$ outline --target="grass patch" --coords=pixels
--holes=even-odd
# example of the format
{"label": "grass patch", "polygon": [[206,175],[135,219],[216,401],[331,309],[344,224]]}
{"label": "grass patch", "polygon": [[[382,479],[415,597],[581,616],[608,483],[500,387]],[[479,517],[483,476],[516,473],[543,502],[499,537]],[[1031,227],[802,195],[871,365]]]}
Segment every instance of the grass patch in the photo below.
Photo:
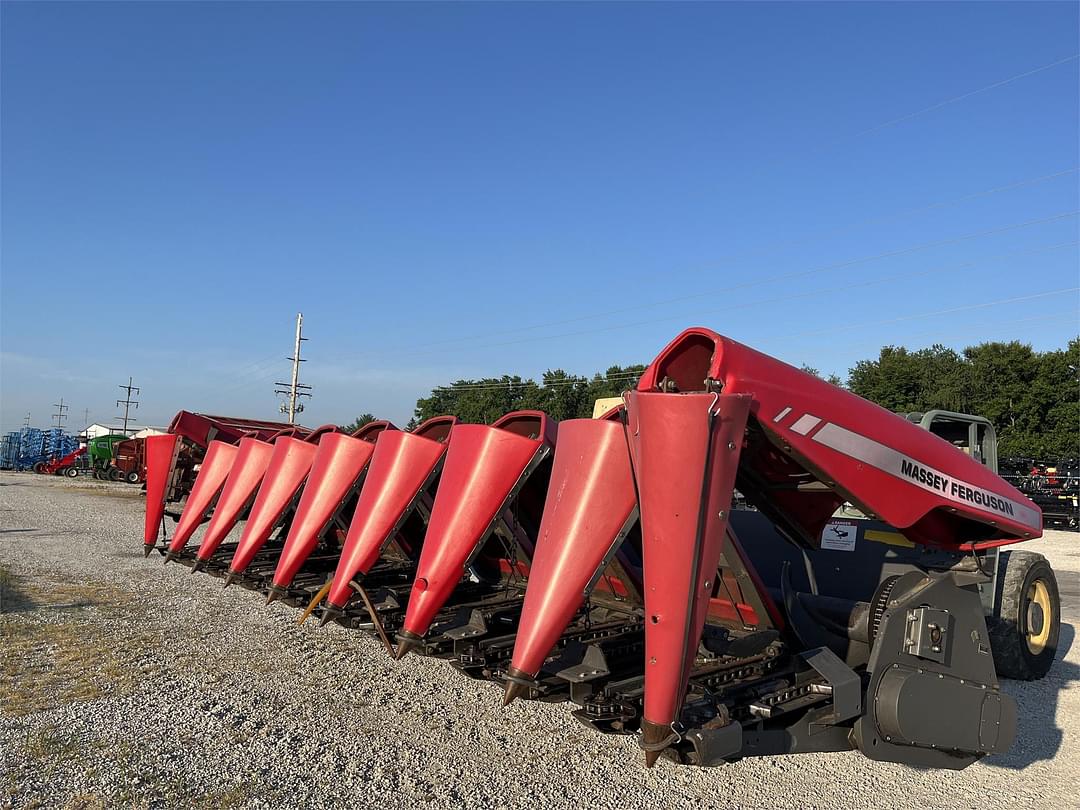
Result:
{"label": "grass patch", "polygon": [[57,732],[57,727],[54,726],[28,732],[24,748],[27,759],[31,762],[38,762],[52,758],[67,758],[73,756],[78,750],[79,746],[73,741]]}
{"label": "grass patch", "polygon": [[76,794],[69,799],[63,806],[64,810],[106,810],[108,804],[102,796],[95,794]]}
{"label": "grass patch", "polygon": [[241,806],[256,795],[253,791],[254,785],[248,784],[241,784],[211,793],[195,801],[193,806],[202,810],[232,810]]}
{"label": "grass patch", "polygon": [[[21,716],[75,702],[91,701],[109,694],[122,693],[136,686],[142,675],[134,661],[153,641],[149,635],[139,632],[119,633],[114,629],[106,631],[98,620],[102,613],[115,613],[128,617],[137,628],[132,595],[113,586],[83,583],[30,582],[27,577],[19,577],[16,589],[21,607],[0,618],[0,649],[5,653],[0,659],[0,714]],[[97,616],[90,615],[81,608],[93,608]],[[46,615],[59,621],[40,621]]]}

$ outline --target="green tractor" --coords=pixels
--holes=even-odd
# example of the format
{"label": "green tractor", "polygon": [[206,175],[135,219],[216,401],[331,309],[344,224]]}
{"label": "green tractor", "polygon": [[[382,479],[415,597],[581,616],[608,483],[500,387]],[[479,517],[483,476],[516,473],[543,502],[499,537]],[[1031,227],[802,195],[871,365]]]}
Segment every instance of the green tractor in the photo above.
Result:
{"label": "green tractor", "polygon": [[111,465],[116,451],[116,446],[129,438],[123,434],[108,434],[88,440],[87,446],[90,463],[94,478],[101,480],[122,480],[122,472],[118,478],[113,476],[113,471],[117,469]]}

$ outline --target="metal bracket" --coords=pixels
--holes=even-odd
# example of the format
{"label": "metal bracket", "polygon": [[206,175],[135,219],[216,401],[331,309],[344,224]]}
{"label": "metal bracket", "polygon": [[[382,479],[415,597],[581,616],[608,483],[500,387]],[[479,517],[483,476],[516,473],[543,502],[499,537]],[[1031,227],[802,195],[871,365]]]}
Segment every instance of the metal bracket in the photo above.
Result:
{"label": "metal bracket", "polygon": [[948,611],[923,606],[907,611],[904,644],[904,652],[914,656],[944,664],[948,646],[948,633],[950,618]]}
{"label": "metal bracket", "polygon": [[859,675],[827,647],[821,647],[798,654],[804,661],[826,680],[826,685],[832,698],[832,714],[823,718],[826,722],[819,725],[834,725],[844,722],[860,715],[862,711],[862,683]]}

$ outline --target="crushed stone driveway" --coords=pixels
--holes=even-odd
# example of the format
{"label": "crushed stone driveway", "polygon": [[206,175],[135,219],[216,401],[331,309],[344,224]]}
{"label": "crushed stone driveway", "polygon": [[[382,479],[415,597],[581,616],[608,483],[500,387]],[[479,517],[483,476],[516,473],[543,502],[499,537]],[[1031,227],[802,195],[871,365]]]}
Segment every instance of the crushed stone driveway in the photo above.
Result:
{"label": "crushed stone driveway", "polygon": [[497,685],[465,679],[446,662],[412,657],[393,663],[375,639],[335,626],[296,625],[297,611],[236,587],[223,592],[221,581],[142,555],[142,500],[135,486],[0,472],[0,575],[4,575],[0,623],[0,807],[377,807],[627,807],[854,808],[1060,808],[1080,806],[1080,651],[1073,638],[1080,615],[1080,534],[1053,531],[1029,547],[1048,556],[1057,572],[1064,601],[1059,659],[1048,677],[1035,683],[1003,682],[1019,704],[1019,738],[1013,749],[958,772],[924,770],[872,762],[855,752],[751,759],[707,770],[664,762],[647,771],[634,739],[598,735],[574,722],[567,706],[518,702],[504,710]]}

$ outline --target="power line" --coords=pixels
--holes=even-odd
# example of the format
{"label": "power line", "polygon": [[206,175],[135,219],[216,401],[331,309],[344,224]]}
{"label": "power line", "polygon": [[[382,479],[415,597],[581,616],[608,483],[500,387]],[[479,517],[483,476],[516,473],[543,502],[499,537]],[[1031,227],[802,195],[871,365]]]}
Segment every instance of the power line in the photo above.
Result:
{"label": "power line", "polygon": [[[53,407],[57,408],[57,412],[53,414],[52,418],[56,420],[58,429],[63,427],[63,422],[66,418],[66,412],[70,407],[64,403],[63,397],[61,397],[59,403],[54,403]],[[29,418],[29,413],[27,416],[27,421]]]}
{"label": "power line", "polygon": [[[802,270],[762,277],[719,288],[597,312],[505,330],[499,330],[471,336],[395,348],[399,351],[427,348],[528,330],[575,323],[697,299],[774,283],[802,278],[882,260],[995,235],[1076,216],[1080,210],[1071,210],[1042,218],[1034,219],[918,244]],[[542,335],[493,345],[508,345],[582,334],[576,332],[550,336]],[[371,356],[375,351],[365,351],[352,356]],[[487,348],[487,345],[469,348]],[[420,356],[433,353],[424,351]]]}
{"label": "power line", "polygon": [[[913,314],[886,320],[878,320],[822,330],[817,330],[794,333],[763,342],[774,342],[781,339],[829,334],[885,324],[889,324],[992,307],[1012,303],[1016,303],[1044,298],[1051,296],[1080,291],[1080,287],[1072,287],[959,307]],[[432,390],[489,390],[506,388],[508,383],[481,383],[456,386],[439,386]],[[544,383],[544,387],[579,383],[580,380],[561,380]],[[630,372],[603,379],[614,381],[619,377],[633,377],[640,376],[640,372]],[[517,383],[523,387],[529,384],[540,385],[533,381]]]}
{"label": "power line", "polygon": [[[722,312],[744,310],[751,307],[778,303],[869,286],[894,280],[913,278],[949,271],[959,271],[974,268],[987,261],[1000,258],[1041,252],[1076,245],[1076,240],[1030,249],[996,254],[956,265],[939,266],[919,271],[907,271],[857,282],[848,282],[839,287],[822,288],[754,301],[744,301],[724,307],[697,313],[697,315],[714,315]],[[648,325],[674,320],[686,319],[686,315],[678,314],[569,332],[523,338],[471,347],[472,351],[483,348],[496,348],[525,343],[594,334]],[[727,289],[691,295],[683,298],[696,298],[756,285],[756,282],[734,286]],[[792,276],[808,275],[823,271],[825,267],[787,275]],[[415,356],[437,354],[444,350],[435,350],[428,353],[420,353]]]}
{"label": "power line", "polygon": [[[1048,174],[1028,178],[876,217],[872,217],[846,224],[820,230],[799,238],[766,243],[741,253],[720,257],[717,261],[722,264],[744,256],[765,255],[779,248],[809,241],[816,236],[841,232],[870,224],[875,224],[1047,181],[1078,172],[1078,167],[1071,167]],[[391,351],[408,351],[484,339],[493,336],[515,334],[520,332],[584,321],[672,302],[683,299],[669,299],[644,305],[634,305],[622,308],[495,331],[410,345],[391,347]],[[237,381],[220,391],[229,392],[256,385],[275,375],[266,364],[276,362],[274,355],[242,367],[236,374],[252,374],[251,379]],[[1072,212],[1047,219],[1013,224],[1002,228],[956,237],[955,241],[977,238],[1045,222],[1076,214]],[[912,247],[908,250],[926,249],[954,242],[950,240]],[[375,350],[364,350],[344,357],[374,356]],[[854,260],[869,261],[896,254],[890,253]],[[770,283],[775,280],[783,280],[786,276],[765,278],[758,283]],[[819,272],[849,265],[829,266],[808,272]],[[727,290],[715,290],[701,295],[713,294]],[[551,339],[542,335],[538,340]]]}
{"label": "power line", "polygon": [[[966,325],[963,331],[943,333],[938,329],[906,335],[903,339],[907,341],[917,338],[931,336],[937,339],[955,337],[969,338],[971,328],[985,328],[1004,327],[1035,322],[1044,322],[1071,319],[1075,322],[1080,315],[1080,310],[1075,309],[1064,312],[1046,313],[1015,319],[998,320]],[[852,345],[875,345],[880,346],[889,344],[882,344],[879,340],[868,338]]]}
{"label": "power line", "polygon": [[302,330],[303,318],[302,313],[297,313],[294,349],[293,357],[286,358],[293,362],[290,383],[276,382],[275,385],[285,387],[284,390],[276,389],[274,393],[287,395],[288,399],[281,406],[281,413],[287,413],[289,424],[295,424],[295,415],[304,409],[304,404],[298,400],[302,397],[310,397],[311,386],[298,383],[300,362],[306,362],[301,359],[301,343],[307,339],[302,336]]}
{"label": "power line", "polygon": [[[780,248],[811,241],[815,237],[857,228],[869,224],[877,224],[910,215],[1042,182],[1076,172],[1078,168],[1073,167],[1045,175],[1026,179],[909,209],[813,232],[806,236],[790,240],[773,241],[740,253],[719,257],[716,264],[725,264],[741,258],[766,255]],[[641,308],[632,306],[602,313],[589,313],[581,316],[544,322],[476,335],[445,339],[437,342],[438,345],[465,342],[500,334],[510,334],[547,327],[567,324]],[[404,350],[429,347],[434,344],[429,342],[400,348]]]}
{"label": "power line", "polygon": [[587,386],[594,382],[624,382],[637,379],[645,372],[628,372],[624,374],[617,374],[606,377],[579,377],[572,379],[544,381],[538,382],[533,379],[517,381],[464,383],[462,387],[455,384],[448,386],[437,386],[431,390],[448,393],[455,393],[459,392],[509,390],[528,388],[561,388],[565,386]]}
{"label": "power line", "polygon": [[573,379],[565,379],[537,382],[532,379],[494,383],[476,383],[454,384],[447,386],[435,386],[432,391],[464,391],[506,389],[533,387],[544,388],[571,385],[586,385],[596,382],[617,382],[639,377],[644,372],[638,371],[609,375],[588,377],[578,376]]}
{"label": "power line", "polygon": [[[1080,54],[1074,54],[949,98],[849,135],[832,143],[828,148],[844,141],[862,137],[980,94],[996,89],[1076,60],[1080,58]],[[998,193],[1056,178],[1076,171],[1076,167],[977,192],[880,217],[870,218],[847,225],[815,233],[827,234],[901,217],[948,205]],[[486,338],[494,334],[507,334],[574,322],[632,310],[639,307],[631,307],[623,309],[532,325],[480,335],[451,338],[439,343],[454,343]],[[774,247],[805,242],[808,236],[770,244]],[[239,374],[256,369],[266,361],[261,360],[240,369]],[[432,343],[428,342],[414,347],[397,347],[401,350],[431,347]],[[257,380],[252,380],[251,384],[266,379],[265,375]],[[250,384],[241,382],[236,388]],[[670,299],[662,303],[669,303],[676,299]]]}
{"label": "power line", "polygon": [[129,412],[132,406],[137,410],[139,403],[137,400],[132,399],[132,393],[139,394],[141,389],[132,385],[133,381],[130,375],[127,385],[121,384],[118,387],[126,392],[126,398],[116,400],[116,407],[124,406],[124,412],[122,417],[118,416],[123,422],[122,432],[127,436],[128,431],[129,417]]}
{"label": "power line", "polygon": [[869,225],[880,224],[949,206],[978,199],[1040,183],[1076,173],[1080,167],[1072,167],[1045,175],[1029,178],[935,202],[878,216],[870,217],[845,224],[817,230],[794,238],[767,243],[764,249],[759,248],[718,258],[716,262],[727,262],[742,258],[774,254],[778,249],[806,243],[822,236],[831,235],[857,229]]}
{"label": "power line", "polygon": [[[842,138],[823,148],[827,149],[849,140],[861,138],[881,130],[926,114],[983,93],[996,89],[1076,60],[1080,54],[1074,54],[1025,71],[943,100],[922,108],[885,121]],[[898,216],[903,216],[1012,189],[1058,177],[1077,170],[1073,168],[1059,172],[979,192],[882,217],[867,219],[849,226],[841,226],[841,230],[851,227],[883,221]],[[487,338],[495,334],[506,334],[568,323],[633,310],[636,306],[624,309],[522,327],[479,335],[451,338],[439,343],[453,343]],[[414,347],[396,347],[400,350],[431,347],[432,343],[428,342]],[[790,244],[792,240],[772,244]],[[237,387],[243,387],[249,383],[240,383]],[[833,232],[838,229],[832,229],[824,233]],[[261,365],[259,360],[254,366]],[[363,352],[365,356],[372,352]]]}
{"label": "power line", "polygon": [[[983,93],[1000,88],[1015,82],[1068,63],[1080,58],[1080,54],[1074,54],[943,100],[922,108],[882,122],[862,130],[840,136],[834,140],[804,149],[793,150],[786,156],[764,167],[771,170],[798,161],[804,162],[809,158],[834,149],[839,146],[859,139],[904,122],[908,121]],[[763,173],[759,169],[758,176]]]}
{"label": "power line", "polygon": [[1056,295],[1062,295],[1067,293],[1080,291],[1080,287],[1070,287],[1026,295],[969,305],[902,316],[890,319],[879,319],[874,321],[855,324],[848,324],[832,327],[828,329],[799,332],[781,336],[782,338],[803,337],[812,336],[820,334],[834,334],[841,331],[895,323],[986,308],[1013,303],[1017,303],[1040,299]]}
{"label": "power line", "polygon": [[[1072,310],[1067,312],[1055,313],[1045,313],[1018,319],[1000,320],[984,323],[979,326],[1009,326],[1029,322],[1063,320],[1067,318],[1075,319],[1080,314],[1080,310]],[[562,380],[540,383],[530,379],[513,384],[519,388],[533,387],[538,388],[546,388],[594,382],[596,377],[571,380]],[[504,383],[487,384],[438,386],[432,390],[450,393],[462,391],[505,389],[508,385]],[[599,381],[616,382],[636,382],[643,372],[628,372],[604,377]],[[926,336],[943,337],[939,329],[907,336],[907,339]],[[963,309],[983,308],[1005,302],[992,302]],[[947,310],[937,313],[927,313],[918,317],[928,317],[932,314],[950,314],[957,310]],[[969,331],[952,333],[966,337]],[[867,340],[859,345],[866,345],[874,341]],[[1041,294],[1036,297],[1044,297],[1048,294]],[[873,324],[862,324],[859,326],[877,325]]]}
{"label": "power line", "polygon": [[1012,76],[1007,78],[941,101],[924,108],[884,122],[849,136],[842,140],[856,139],[909,120],[977,95],[990,91],[1076,60],[1080,57],[1078,53]]}
{"label": "power line", "polygon": [[[1080,314],[1080,310],[1071,310],[1066,312],[1052,313],[1044,313],[1017,319],[997,320],[975,324],[968,324],[963,331],[944,333],[939,329],[905,335],[902,339],[902,343],[908,348],[912,348],[908,343],[916,339],[929,337],[937,341],[944,340],[956,337],[966,339],[970,339],[972,328],[983,328],[1006,327],[1037,322],[1049,322],[1069,319],[1075,322]],[[899,346],[901,341],[891,344],[883,343],[878,339],[867,338],[853,343],[845,338],[844,343],[846,347],[857,346],[873,346],[880,349],[886,345]]]}

